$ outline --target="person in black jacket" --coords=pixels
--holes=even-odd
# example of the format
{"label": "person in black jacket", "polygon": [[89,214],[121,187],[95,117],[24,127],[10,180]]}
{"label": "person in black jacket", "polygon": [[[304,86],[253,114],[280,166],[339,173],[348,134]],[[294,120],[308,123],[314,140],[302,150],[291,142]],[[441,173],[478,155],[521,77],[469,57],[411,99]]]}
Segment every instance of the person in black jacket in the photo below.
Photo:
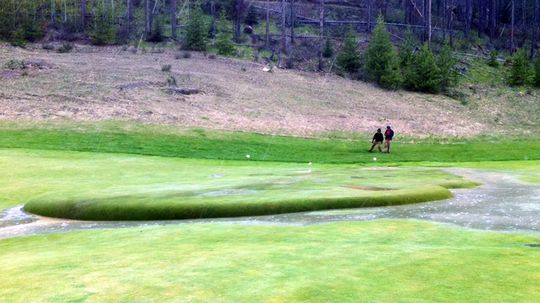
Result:
{"label": "person in black jacket", "polygon": [[374,135],[372,141],[372,145],[369,151],[370,152],[372,152],[375,146],[377,146],[380,153],[381,152],[382,152],[381,146],[383,141],[383,136],[380,127]]}
{"label": "person in black jacket", "polygon": [[384,143],[385,151],[386,153],[390,153],[390,149],[392,138],[393,140],[394,132],[389,125],[387,128],[384,134],[385,140],[385,145]]}

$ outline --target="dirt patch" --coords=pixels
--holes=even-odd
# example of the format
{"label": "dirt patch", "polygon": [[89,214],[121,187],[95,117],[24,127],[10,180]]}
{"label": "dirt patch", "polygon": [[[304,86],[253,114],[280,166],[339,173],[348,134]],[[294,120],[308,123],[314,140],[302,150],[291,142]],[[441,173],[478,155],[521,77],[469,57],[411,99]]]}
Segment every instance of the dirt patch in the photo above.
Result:
{"label": "dirt patch", "polygon": [[[133,54],[118,47],[101,48],[79,45],[72,53],[60,54],[30,47],[26,50],[0,46],[0,65],[11,60],[22,60],[35,67],[31,77],[22,77],[11,71],[0,76],[4,82],[0,89],[1,119],[43,121],[54,120],[59,118],[77,121],[127,120],[140,123],[163,124],[181,127],[194,127],[304,136],[327,134],[369,133],[390,123],[399,135],[431,136],[473,136],[484,133],[510,133],[520,127],[524,130],[539,126],[537,115],[531,116],[540,106],[528,95],[521,98],[518,103],[511,99],[494,102],[475,102],[473,106],[466,106],[448,97],[398,91],[394,92],[382,90],[371,84],[330,75],[275,69],[273,73],[263,72],[263,64],[221,58],[211,59],[193,51],[191,59],[174,60],[175,52],[169,49],[162,53]],[[162,90],[168,76],[174,76],[179,87],[195,88],[205,93],[188,95],[169,94]],[[161,66],[171,64],[171,72],[161,72]],[[505,123],[518,118],[528,123]],[[40,69],[49,69],[46,73],[36,72]]]}

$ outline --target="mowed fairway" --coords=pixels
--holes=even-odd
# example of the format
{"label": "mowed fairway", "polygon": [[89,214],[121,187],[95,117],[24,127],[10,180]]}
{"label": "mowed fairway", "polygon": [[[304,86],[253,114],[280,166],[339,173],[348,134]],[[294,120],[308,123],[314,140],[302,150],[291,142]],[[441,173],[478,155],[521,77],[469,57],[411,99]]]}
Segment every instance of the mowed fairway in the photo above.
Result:
{"label": "mowed fairway", "polygon": [[355,207],[392,205],[428,201],[447,198],[452,195],[447,188],[472,187],[475,183],[436,169],[424,168],[401,168],[367,167],[348,165],[320,165],[241,161],[228,161],[181,159],[143,156],[57,151],[19,150],[0,150],[0,167],[4,173],[0,177],[0,201],[2,208],[17,204],[26,204],[25,209],[33,213],[56,217],[95,220],[124,220],[167,219],[259,215],[301,211]]}
{"label": "mowed fairway", "polygon": [[459,228],[414,221],[380,221],[330,224],[302,227],[201,224],[79,232],[0,240],[0,297],[5,302],[538,302],[540,298],[540,249],[526,245],[540,242],[540,237],[463,230]]}

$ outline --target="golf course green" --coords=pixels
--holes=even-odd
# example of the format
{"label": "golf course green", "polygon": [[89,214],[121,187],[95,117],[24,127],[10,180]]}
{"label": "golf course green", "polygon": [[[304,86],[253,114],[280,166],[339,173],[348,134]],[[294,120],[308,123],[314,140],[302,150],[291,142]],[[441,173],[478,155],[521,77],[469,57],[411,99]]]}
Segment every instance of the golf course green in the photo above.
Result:
{"label": "golf course green", "polygon": [[[540,236],[535,234],[476,231],[437,223],[393,219],[364,222],[346,222],[304,226],[197,223],[66,232],[0,239],[0,298],[6,302],[538,302],[540,298]],[[513,141],[472,140],[440,142],[422,141],[397,143],[392,154],[367,153],[365,139],[311,139],[201,130],[146,130],[136,127],[130,130],[109,125],[86,126],[82,128],[39,126],[33,128],[6,126],[0,129],[0,211],[21,205],[29,212],[52,217],[91,220],[143,220],[245,216],[328,209],[394,205],[450,198],[452,188],[472,188],[480,184],[448,172],[446,168],[467,167],[496,172],[511,172],[525,182],[540,182],[540,154],[537,140],[524,141],[517,150]]]}

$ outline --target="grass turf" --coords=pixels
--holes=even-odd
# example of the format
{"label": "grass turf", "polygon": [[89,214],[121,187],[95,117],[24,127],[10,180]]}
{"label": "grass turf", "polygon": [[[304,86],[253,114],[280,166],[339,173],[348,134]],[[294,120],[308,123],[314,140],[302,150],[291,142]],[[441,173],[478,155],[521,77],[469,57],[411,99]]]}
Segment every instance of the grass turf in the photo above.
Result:
{"label": "grass turf", "polygon": [[500,138],[478,140],[466,139],[448,139],[444,138],[419,140],[396,137],[391,154],[367,153],[370,143],[368,137],[362,136],[351,139],[312,138],[314,139],[232,132],[212,131],[200,129],[184,130],[176,130],[164,127],[113,123],[78,125],[67,124],[47,125],[16,125],[3,123],[0,128],[0,148],[15,148],[61,150],[135,154],[172,157],[229,160],[243,160],[248,153],[253,161],[303,162],[328,163],[373,163],[373,155],[378,157],[377,163],[390,164],[409,162],[459,162],[515,160],[540,160],[540,140],[524,140],[518,141]]}
{"label": "grass turf", "polygon": [[538,302],[540,298],[540,249],[525,245],[540,242],[539,237],[474,231],[417,221],[380,220],[371,222],[341,223],[302,227],[225,225],[221,224],[200,224],[78,232],[0,240],[0,297],[7,302],[290,302]]}
{"label": "grass turf", "polygon": [[475,186],[474,182],[430,168],[400,168],[362,167],[351,165],[315,165],[267,162],[199,160],[112,154],[31,150],[0,150],[0,169],[4,172],[0,177],[0,207],[23,203],[28,211],[46,216],[93,220],[129,220],[172,219],[258,215],[326,209],[391,205],[428,201],[449,198],[451,194],[447,188]]}

